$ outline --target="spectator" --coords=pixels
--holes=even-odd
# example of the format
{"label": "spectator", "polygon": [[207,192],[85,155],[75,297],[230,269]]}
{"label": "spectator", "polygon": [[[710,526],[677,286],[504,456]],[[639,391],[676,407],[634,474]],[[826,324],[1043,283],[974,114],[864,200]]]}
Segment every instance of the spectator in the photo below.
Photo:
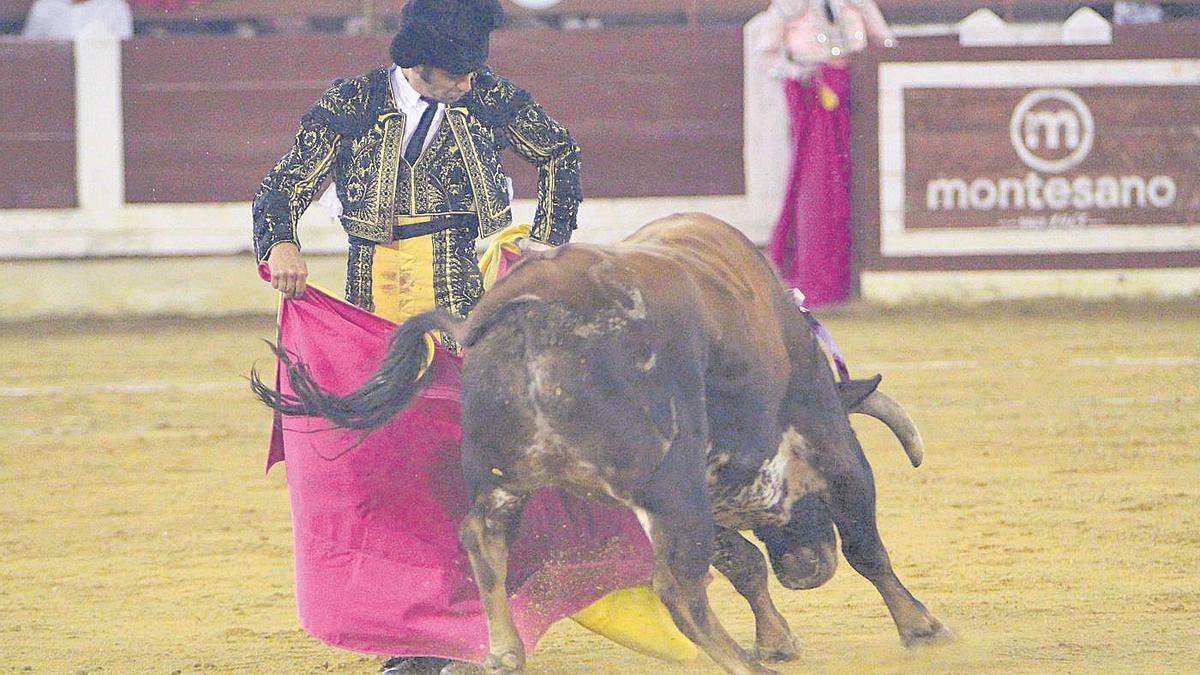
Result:
{"label": "spectator", "polygon": [[21,36],[32,39],[57,40],[73,40],[88,32],[101,31],[122,40],[131,38],[133,34],[132,12],[125,0],[36,0],[31,7]]}
{"label": "spectator", "polygon": [[1113,23],[1119,25],[1157,23],[1164,21],[1164,11],[1160,4],[1155,2],[1125,1],[1120,1],[1114,3],[1113,14]]}
{"label": "spectator", "polygon": [[793,160],[782,210],[768,247],[769,256],[786,282],[804,292],[811,307],[846,300],[850,289],[851,242],[849,197],[851,182],[849,91],[849,57],[865,48],[869,38],[891,48],[896,40],[873,0],[773,0],[769,13],[775,22],[758,48],[767,54],[771,74],[783,80],[791,119]]}

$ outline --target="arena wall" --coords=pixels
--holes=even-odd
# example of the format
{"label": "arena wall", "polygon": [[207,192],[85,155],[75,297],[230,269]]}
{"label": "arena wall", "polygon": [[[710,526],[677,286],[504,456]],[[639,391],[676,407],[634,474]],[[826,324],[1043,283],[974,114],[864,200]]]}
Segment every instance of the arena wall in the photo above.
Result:
{"label": "arena wall", "polygon": [[[1200,106],[1178,103],[1196,95],[1200,31],[1164,26],[1134,31],[1119,29],[1108,46],[966,49],[945,38],[906,40],[900,50],[867,52],[855,65],[855,230],[862,297],[892,303],[933,298],[976,299],[1047,295],[1200,295],[1198,152],[1192,151]],[[248,199],[256,184],[289,143],[299,117],[334,76],[365,71],[386,51],[387,35],[345,38],[307,35],[242,39],[232,37],[140,38],[124,43],[94,39],[70,45],[9,41],[0,44],[9,90],[23,92],[2,102],[0,141],[11,154],[0,191],[1,310],[9,318],[68,313],[213,313],[270,308],[272,301],[251,272]],[[587,31],[516,30],[496,34],[495,68],[525,85],[576,134],[585,150],[586,199],[577,241],[617,240],[651,218],[683,210],[707,211],[734,223],[756,241],[765,242],[777,211],[789,160],[786,111],[776,82],[765,75],[752,38],[762,21],[740,26],[667,26]],[[1006,121],[1016,100],[1039,88],[1097,89],[1086,73],[1135,72],[1145,64],[1167,73],[1155,81],[1117,83],[1135,90],[1108,90],[1095,113],[1100,121],[1114,105],[1123,126],[1097,121],[1097,147],[1088,162],[1119,163],[1146,138],[1171,151],[1175,195],[1169,224],[1136,213],[1086,214],[1100,230],[1080,226],[1080,208],[1025,221],[1022,227],[979,220],[980,212],[917,213],[917,181],[950,177],[963,162],[983,159],[966,179],[1023,176],[1004,123],[998,132],[979,120]],[[302,239],[322,285],[339,288],[344,235],[317,207],[302,220]],[[985,75],[998,68],[1019,81],[1030,73],[1050,74],[1046,80],[988,89]],[[520,196],[533,193],[533,172],[518,160],[507,165]],[[125,283],[157,288],[158,300],[111,290]],[[87,291],[63,300],[60,278]],[[517,199],[517,219],[532,217],[532,201]],[[1162,174],[1149,158],[1138,171],[1149,179]],[[940,72],[937,88],[912,76]],[[85,279],[104,279],[109,288],[90,287]],[[981,93],[992,103],[971,107]]]}
{"label": "arena wall", "polygon": [[[21,121],[44,118],[44,102],[36,97],[14,97],[4,102],[6,120],[18,120],[9,136],[31,147],[19,172],[25,181],[0,194],[0,255],[9,258],[34,258],[238,253],[249,249],[248,200],[258,182],[289,145],[301,115],[329,85],[333,74],[353,75],[375,66],[387,49],[387,35],[365,36],[349,42],[339,37],[311,35],[301,37],[241,39],[226,37],[77,42],[77,60],[89,70],[63,100],[74,103],[74,137],[68,116],[51,138]],[[496,35],[496,69],[522,83],[575,134],[584,149],[587,201],[582,216],[582,236],[604,240],[616,238],[651,214],[704,205],[753,232],[767,227],[766,214],[756,216],[743,206],[740,28],[714,27],[691,30],[653,28],[607,32],[513,31]],[[70,74],[70,47],[10,43],[13,54],[55,52],[59,60],[45,59],[30,71],[29,78]],[[314,212],[302,233],[309,252],[334,252],[344,247],[343,237]],[[532,168],[517,160],[507,163],[519,196],[532,197],[535,180]],[[80,148],[44,147],[46,140],[79,138]],[[77,155],[75,177],[65,171],[62,158]],[[632,209],[636,212],[629,223],[617,221]],[[30,177],[53,179],[53,189]],[[33,195],[38,186],[56,199]],[[65,187],[77,184],[79,200]]]}
{"label": "arena wall", "polygon": [[[60,43],[26,43],[7,41],[0,43],[0,81],[8,95],[1,108],[5,113],[0,118],[0,152],[11,161],[0,162],[0,207],[35,209],[76,207],[75,172],[75,99],[74,60],[71,45]],[[14,109],[17,99],[21,106]]]}
{"label": "arena wall", "polygon": [[858,268],[863,298],[889,302],[937,299],[977,299],[1061,295],[1096,297],[1200,294],[1200,135],[1200,30],[1194,24],[1128,28],[1115,32],[1112,44],[970,48],[935,41],[911,43],[893,52],[871,52],[854,65],[855,168],[854,203]]}

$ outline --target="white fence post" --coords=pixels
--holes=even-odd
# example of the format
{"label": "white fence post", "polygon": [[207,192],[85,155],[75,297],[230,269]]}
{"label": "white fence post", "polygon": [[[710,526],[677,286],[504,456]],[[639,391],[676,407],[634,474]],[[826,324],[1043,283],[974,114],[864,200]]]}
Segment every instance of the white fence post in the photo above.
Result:
{"label": "white fence post", "polygon": [[79,208],[86,211],[120,209],[125,203],[123,128],[121,40],[103,31],[86,32],[74,41],[75,66],[76,140],[76,179]]}
{"label": "white fence post", "polygon": [[784,90],[784,81],[768,74],[767,58],[755,49],[766,31],[777,30],[778,26],[764,11],[749,21],[744,28],[744,169],[746,197],[749,205],[763,225],[762,230],[749,236],[761,244],[768,240],[777,214],[782,203],[793,155],[790,132],[790,120]]}

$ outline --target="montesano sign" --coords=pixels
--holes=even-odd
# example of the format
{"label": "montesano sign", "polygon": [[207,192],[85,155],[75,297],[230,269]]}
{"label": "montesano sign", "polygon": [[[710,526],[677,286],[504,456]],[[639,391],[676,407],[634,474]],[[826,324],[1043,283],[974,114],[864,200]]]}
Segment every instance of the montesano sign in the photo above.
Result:
{"label": "montesano sign", "polygon": [[933,90],[909,92],[905,102],[911,124],[922,132],[908,135],[909,158],[919,158],[946,149],[941,133],[961,140],[963,129],[942,128],[944,105],[969,114],[972,152],[961,154],[961,163],[939,166],[924,162],[911,166],[910,206],[909,228],[945,227],[949,216],[957,227],[1013,227],[1031,229],[1086,227],[1091,225],[1185,223],[1196,218],[1196,205],[1180,198],[1180,184],[1193,191],[1200,144],[1194,130],[1200,127],[1200,90],[1199,86],[1175,90],[1176,101],[1159,100],[1150,92],[1129,87],[1092,87],[994,90],[981,97],[977,91]]}
{"label": "montesano sign", "polygon": [[881,251],[884,255],[949,255],[1200,250],[1200,60],[1134,60],[1021,63],[885,64],[880,69],[880,147]]}

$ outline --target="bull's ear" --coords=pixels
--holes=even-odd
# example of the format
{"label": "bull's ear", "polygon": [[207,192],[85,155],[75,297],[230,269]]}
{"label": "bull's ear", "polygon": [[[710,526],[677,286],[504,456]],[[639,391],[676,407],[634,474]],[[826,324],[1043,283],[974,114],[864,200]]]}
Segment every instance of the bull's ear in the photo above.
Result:
{"label": "bull's ear", "polygon": [[838,390],[844,406],[847,411],[852,410],[877,389],[883,376],[877,374],[873,378],[853,380],[838,383]]}

